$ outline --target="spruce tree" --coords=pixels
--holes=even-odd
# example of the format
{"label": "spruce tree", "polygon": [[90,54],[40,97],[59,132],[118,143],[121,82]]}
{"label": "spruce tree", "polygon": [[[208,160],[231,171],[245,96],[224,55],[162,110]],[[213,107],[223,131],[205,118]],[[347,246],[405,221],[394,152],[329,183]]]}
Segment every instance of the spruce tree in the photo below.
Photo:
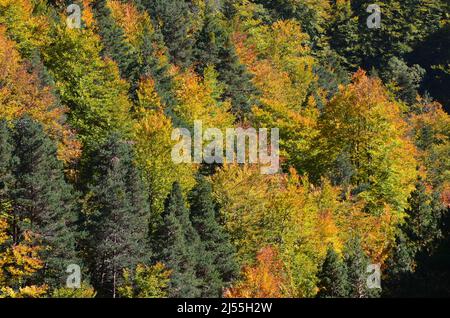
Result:
{"label": "spruce tree", "polygon": [[381,76],[383,80],[386,84],[393,84],[396,86],[395,93],[396,97],[410,105],[417,103],[418,90],[426,71],[418,65],[408,66],[403,60],[396,57],[393,57],[388,61],[387,66]]}
{"label": "spruce tree", "polygon": [[328,24],[327,31],[327,35],[329,39],[329,44],[333,51],[337,52],[341,59],[341,64],[350,70],[355,70],[361,62],[360,57],[355,52],[359,46],[359,39],[358,26],[353,17],[350,1],[341,3],[337,2],[333,4],[333,10],[334,14],[331,20]]}
{"label": "spruce tree", "polygon": [[[173,90],[173,79],[169,72],[169,64],[161,62],[156,56],[155,47],[162,49],[163,44],[157,29],[152,33],[145,29],[143,36],[142,45],[140,49],[140,57],[141,61],[139,67],[139,79],[142,77],[150,77],[155,80],[155,84],[157,92],[165,106],[168,115],[173,115],[171,111],[175,106],[177,102]],[[137,85],[135,87],[136,90]]]}
{"label": "spruce tree", "polygon": [[226,85],[222,99],[230,99],[232,103],[232,111],[240,120],[250,113],[251,109],[257,102],[256,96],[258,92],[251,81],[253,76],[248,72],[246,68],[239,60],[224,21],[220,13],[207,12],[204,24],[197,38],[194,51],[195,53],[197,73],[203,74],[206,67],[211,65],[215,67],[219,74],[218,80]]}
{"label": "spruce tree", "polygon": [[148,205],[139,170],[134,166],[131,145],[121,140],[119,135],[113,134],[105,143],[98,145],[97,149],[91,154],[92,161],[88,173],[91,177],[89,183],[89,189],[86,195],[86,201],[84,213],[87,234],[86,245],[92,282],[99,296],[115,297],[124,269],[134,269],[137,264],[148,262],[150,255],[148,241]]}
{"label": "spruce tree", "polygon": [[313,45],[317,44],[320,40],[323,33],[323,27],[325,23],[322,12],[321,11],[327,1],[320,0],[310,1],[297,1],[275,0],[271,1],[257,0],[254,2],[263,4],[269,11],[272,16],[272,21],[294,19],[300,22],[303,30],[308,34]]}
{"label": "spruce tree", "polygon": [[349,298],[366,298],[377,297],[379,290],[377,289],[370,289],[367,285],[367,275],[366,271],[369,264],[370,264],[368,256],[365,253],[362,248],[360,238],[356,237],[352,237],[346,244],[344,252],[344,261],[346,265],[347,269],[349,286]]}
{"label": "spruce tree", "polygon": [[191,66],[193,41],[191,35],[192,27],[192,13],[187,2],[183,0],[144,0],[142,2],[149,12],[154,22],[160,29],[171,58],[171,62],[181,67],[187,67]]}
{"label": "spruce tree", "polygon": [[428,193],[425,181],[419,178],[416,183],[416,189],[412,192],[408,201],[409,207],[406,211],[406,217],[405,222],[401,225],[396,238],[396,243],[387,262],[387,289],[385,294],[390,295],[402,295],[408,293],[408,289],[416,269],[420,257],[428,257],[433,254],[436,243],[442,238],[441,223],[444,210],[439,198],[439,193]]}
{"label": "spruce tree", "polygon": [[5,203],[6,205],[7,197],[7,193],[8,189],[11,185],[12,181],[12,154],[13,148],[10,131],[8,127],[8,122],[5,120],[0,120],[0,211]]}
{"label": "spruce tree", "polygon": [[200,256],[200,261],[203,261],[204,266],[203,270],[207,275],[204,280],[204,286],[203,295],[207,297],[216,297],[220,296],[222,288],[234,278],[238,273],[238,267],[235,261],[235,252],[228,235],[222,228],[217,221],[217,215],[215,206],[213,202],[211,186],[201,175],[197,180],[197,184],[190,194],[189,198],[192,224],[198,233],[204,248],[204,254]]}
{"label": "spruce tree", "polygon": [[201,294],[201,282],[197,277],[198,259],[203,253],[198,235],[192,225],[189,218],[189,211],[186,206],[179,183],[175,182],[170,193],[167,197],[161,223],[156,235],[154,251],[158,253],[157,260],[162,262],[172,271],[171,274],[169,290],[169,297],[184,297],[188,298],[199,297]]}
{"label": "spruce tree", "polygon": [[347,270],[344,263],[339,257],[339,256],[334,250],[332,246],[329,246],[328,248],[326,257],[322,265],[322,267],[318,275],[319,282],[317,286],[318,286],[319,290],[317,297],[322,298],[337,298],[348,297],[349,293],[349,287],[348,283]]}
{"label": "spruce tree", "polygon": [[402,226],[402,230],[407,236],[410,242],[413,242],[415,246],[414,248],[417,252],[422,249],[428,249],[430,245],[435,239],[440,238],[440,228],[439,228],[443,210],[442,209],[439,198],[437,198],[427,191],[425,182],[420,177],[416,183],[416,188],[412,193],[408,201],[409,207],[406,211],[407,216],[406,221]]}
{"label": "spruce tree", "polygon": [[137,61],[136,53],[133,48],[125,39],[124,31],[121,28],[114,20],[112,16],[106,0],[96,0],[93,4],[93,8],[94,16],[96,19],[98,27],[98,32],[101,38],[103,46],[102,54],[111,58],[117,63],[122,77],[131,80],[136,79]]}
{"label": "spruce tree", "polygon": [[[9,197],[12,203],[13,216],[17,227],[12,233],[22,233],[28,230],[35,234],[35,244],[45,247],[40,252],[40,259],[44,262],[44,266],[37,278],[37,282],[45,282],[51,287],[59,288],[65,283],[67,266],[73,263],[81,265],[76,256],[74,227],[77,218],[75,209],[76,199],[73,189],[64,179],[63,164],[57,158],[57,148],[45,133],[41,125],[27,117],[15,121],[12,136],[14,143],[13,157],[15,161],[12,171],[14,183],[9,192]],[[14,234],[14,241],[19,242],[22,238]]]}

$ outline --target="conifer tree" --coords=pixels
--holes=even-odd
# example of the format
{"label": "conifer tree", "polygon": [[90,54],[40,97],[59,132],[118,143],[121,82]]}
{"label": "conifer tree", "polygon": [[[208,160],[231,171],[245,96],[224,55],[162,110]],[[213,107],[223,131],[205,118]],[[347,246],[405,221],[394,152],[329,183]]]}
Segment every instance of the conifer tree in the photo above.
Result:
{"label": "conifer tree", "polygon": [[385,83],[390,85],[398,99],[405,101],[409,105],[413,105],[416,101],[418,94],[418,90],[426,71],[417,64],[409,66],[401,59],[394,57],[388,61],[386,69],[381,75]]}
{"label": "conifer tree", "polygon": [[160,226],[157,232],[154,250],[158,255],[158,260],[164,263],[171,272],[169,291],[169,297],[184,297],[191,298],[200,296],[201,292],[200,287],[202,282],[197,278],[198,258],[204,252],[200,249],[199,238],[189,219],[189,211],[186,207],[179,183],[175,182],[170,193],[165,202],[165,206]]}
{"label": "conifer tree", "polygon": [[160,29],[171,58],[171,62],[180,67],[186,67],[190,66],[192,58],[192,53],[193,41],[191,32],[192,30],[192,13],[187,2],[183,0],[144,0],[143,3],[146,7],[155,23]]}
{"label": "conifer tree", "polygon": [[13,147],[10,132],[8,128],[7,120],[0,120],[0,207],[1,209],[3,204],[6,204],[7,198],[7,193],[8,189],[11,185],[12,181],[12,175],[11,171],[12,165],[12,153]]}
{"label": "conifer tree", "polygon": [[95,0],[93,6],[93,10],[98,26],[98,32],[101,37],[104,48],[101,55],[108,56],[117,62],[122,78],[133,79],[137,77],[136,71],[137,59],[133,48],[129,43],[125,41],[124,31],[115,22],[111,14],[111,10],[108,8],[106,0]]}
{"label": "conifer tree", "polygon": [[99,144],[98,148],[91,155],[91,165],[86,173],[91,176],[84,209],[85,225],[87,233],[86,244],[92,282],[99,296],[115,297],[122,278],[122,270],[127,269],[134,269],[138,263],[143,263],[149,260],[148,233],[148,210],[147,197],[143,189],[140,173],[134,165],[133,158],[130,145],[120,139],[119,135],[113,134],[105,143]]}
{"label": "conifer tree", "polygon": [[366,271],[369,264],[369,259],[363,250],[361,244],[361,240],[357,237],[352,237],[347,243],[345,247],[344,256],[344,260],[347,268],[349,287],[349,298],[366,298],[375,297],[379,290],[377,289],[369,289],[367,285],[367,276]]}
{"label": "conifer tree", "polygon": [[381,69],[392,56],[403,57],[410,53],[416,45],[426,37],[436,32],[442,24],[447,8],[446,1],[438,0],[388,0],[378,4],[381,10],[381,28],[368,28],[367,21],[371,13],[367,12],[368,6],[373,3],[368,0],[348,0],[344,1],[336,1],[333,8],[334,16],[329,26],[330,46],[348,61],[348,66],[352,69],[358,66],[367,70],[373,68]]}
{"label": "conifer tree", "polygon": [[419,177],[418,181],[416,183],[416,189],[412,192],[408,202],[410,207],[406,210],[407,216],[406,222],[402,227],[403,232],[407,235],[410,241],[414,243],[416,250],[424,249],[428,249],[434,240],[440,237],[440,231],[439,226],[443,210],[439,199],[433,196],[433,193],[428,193],[425,181]]}
{"label": "conifer tree", "polygon": [[326,257],[322,265],[322,267],[318,275],[319,282],[318,285],[319,291],[316,297],[323,298],[329,298],[348,297],[349,291],[347,272],[345,265],[338,255],[334,250],[332,246],[329,246],[327,252]]}
{"label": "conifer tree", "polygon": [[213,66],[219,74],[218,80],[226,85],[222,99],[231,99],[233,112],[240,119],[251,111],[251,107],[255,105],[256,101],[254,96],[257,94],[256,89],[251,82],[252,76],[247,70],[245,66],[239,60],[234,47],[230,39],[230,35],[226,28],[225,22],[219,13],[207,12],[203,27],[200,31],[195,46],[195,51],[196,65],[198,73],[203,74],[205,70],[208,66]]}
{"label": "conifer tree", "polygon": [[387,294],[394,295],[408,288],[406,284],[409,279],[416,269],[419,256],[423,254],[428,255],[432,254],[434,244],[438,239],[442,238],[441,226],[441,219],[444,211],[439,199],[432,193],[428,193],[425,181],[419,178],[416,183],[416,189],[412,192],[408,201],[409,207],[406,211],[406,217],[405,221],[400,227],[393,250],[390,257],[387,262],[387,278],[388,283]]}
{"label": "conifer tree", "polygon": [[217,221],[217,215],[215,206],[213,202],[211,185],[206,181],[204,177],[200,176],[197,181],[197,185],[192,191],[189,196],[192,223],[199,235],[205,250],[205,254],[200,257],[200,261],[207,259],[206,263],[210,268],[205,270],[210,276],[211,281],[205,280],[205,284],[208,288],[206,296],[210,296],[219,297],[223,286],[229,282],[238,274],[238,268],[235,259],[235,253],[234,248],[229,239],[229,237],[221,227]]}
{"label": "conifer tree", "polygon": [[255,2],[264,4],[270,11],[273,17],[273,20],[280,20],[295,19],[302,23],[302,28],[310,37],[312,42],[315,44],[320,40],[321,35],[323,35],[323,28],[327,17],[326,12],[329,7],[330,0],[303,1],[276,0],[267,2],[260,0],[256,0]]}
{"label": "conifer tree", "polygon": [[[39,253],[44,265],[38,276],[38,281],[47,283],[52,287],[58,287],[65,282],[67,265],[74,263],[79,264],[75,251],[75,244],[74,225],[76,221],[75,204],[75,195],[71,186],[67,184],[64,178],[63,165],[57,158],[57,148],[44,132],[42,126],[26,116],[14,123],[14,129],[12,135],[14,142],[13,156],[15,160],[12,171],[15,181],[9,192],[9,197],[12,203],[12,209],[17,228],[12,232],[17,234],[29,230],[37,236],[34,244],[44,246],[44,249]],[[22,238],[18,235],[13,235],[14,242],[19,242]]]}
{"label": "conifer tree", "polygon": [[152,35],[148,30],[145,30],[143,35],[142,46],[140,50],[141,59],[142,61],[139,66],[140,72],[140,77],[150,77],[155,80],[155,88],[162,102],[164,103],[167,114],[171,116],[173,115],[171,111],[175,106],[177,102],[174,96],[173,90],[173,79],[169,72],[169,63],[162,63],[156,56],[155,45],[163,45],[162,41],[159,37],[160,34],[157,29]]}

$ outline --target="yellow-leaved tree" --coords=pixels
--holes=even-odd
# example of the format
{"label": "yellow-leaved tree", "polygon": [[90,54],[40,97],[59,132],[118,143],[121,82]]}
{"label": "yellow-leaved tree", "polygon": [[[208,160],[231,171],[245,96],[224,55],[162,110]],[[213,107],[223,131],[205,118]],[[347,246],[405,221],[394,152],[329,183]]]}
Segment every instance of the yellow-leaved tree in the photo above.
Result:
{"label": "yellow-leaved tree", "polygon": [[253,125],[257,127],[280,128],[280,154],[284,160],[286,168],[293,166],[300,172],[304,171],[303,162],[312,154],[311,143],[318,136],[317,121],[319,114],[315,101],[310,94],[310,86],[316,79],[313,73],[314,58],[310,54],[310,49],[304,42],[309,38],[301,29],[298,23],[290,20],[276,22],[271,25],[260,25],[252,27],[245,33],[235,33],[234,40],[239,57],[253,75],[253,83],[260,92],[260,105],[253,107]]}
{"label": "yellow-leaved tree", "polygon": [[415,156],[416,150],[408,135],[408,126],[403,118],[401,105],[392,99],[379,79],[369,77],[360,69],[354,76],[351,84],[341,88],[340,92],[326,105],[319,121],[320,135],[318,142],[320,149],[320,160],[315,163],[319,169],[324,168],[334,175],[333,168],[342,163],[338,159],[342,158],[343,153],[351,171],[349,176],[350,184],[355,187],[353,194],[357,194],[358,198],[364,201],[366,210],[371,213],[382,213],[387,205],[400,214],[407,206],[407,199],[413,189],[417,173]]}
{"label": "yellow-leaved tree", "polygon": [[219,206],[224,225],[237,249],[237,260],[241,266],[251,266],[259,250],[268,245],[276,247],[280,259],[283,263],[283,274],[285,279],[283,292],[285,296],[294,297],[309,297],[316,294],[316,275],[318,267],[325,255],[327,243],[332,243],[338,250],[342,245],[342,238],[337,227],[339,212],[343,207],[338,200],[338,191],[327,182],[321,187],[313,187],[306,178],[300,178],[292,168],[289,175],[261,175],[257,167],[247,166],[230,165],[225,166],[212,177],[215,198]]}
{"label": "yellow-leaved tree", "polygon": [[170,119],[164,113],[162,104],[156,91],[153,79],[147,78],[141,80],[139,89],[137,93],[138,97],[138,103],[136,107],[136,116],[133,130],[138,163],[143,170],[145,179],[149,194],[151,210],[153,215],[162,213],[164,201],[171,189],[173,182],[179,181],[185,191],[187,191],[193,187],[195,183],[194,174],[197,168],[196,165],[186,164],[177,164],[173,162],[171,155],[172,149],[176,142],[171,139],[172,132],[174,128]]}
{"label": "yellow-leaved tree", "polygon": [[27,58],[31,58],[32,54],[35,49],[44,47],[49,44],[50,40],[49,29],[49,22],[47,17],[43,11],[36,13],[35,9],[38,3],[43,1],[21,0],[0,0],[0,25],[5,26],[7,33],[11,38],[13,40],[18,43],[17,47],[21,54]]}
{"label": "yellow-leaved tree", "polygon": [[75,138],[74,133],[64,121],[64,118],[67,108],[57,105],[56,101],[51,92],[51,87],[43,86],[35,72],[30,73],[27,69],[27,65],[20,56],[15,43],[7,38],[4,27],[0,27],[0,81],[2,84],[0,90],[0,118],[9,120],[19,118],[26,114],[43,124],[46,131],[58,145],[58,155],[60,159],[67,163],[79,157],[81,153],[80,148],[80,144]]}
{"label": "yellow-leaved tree", "polygon": [[31,232],[25,232],[20,235],[24,238],[21,243],[17,243],[13,242],[11,234],[9,232],[11,219],[11,215],[8,211],[8,204],[2,201],[0,213],[0,298],[32,298],[41,297],[45,295],[47,291],[47,286],[28,285],[27,280],[31,279],[35,272],[42,268],[43,264],[38,256],[41,247],[32,245],[33,235]]}
{"label": "yellow-leaved tree", "polygon": [[234,117],[229,113],[231,106],[229,101],[220,101],[223,89],[223,85],[217,79],[218,74],[213,67],[207,67],[203,75],[203,78],[196,74],[192,71],[188,71],[179,73],[175,76],[176,95],[179,103],[174,110],[175,114],[182,124],[192,128],[195,120],[201,121],[204,128],[218,128],[222,130],[229,127],[233,127]]}

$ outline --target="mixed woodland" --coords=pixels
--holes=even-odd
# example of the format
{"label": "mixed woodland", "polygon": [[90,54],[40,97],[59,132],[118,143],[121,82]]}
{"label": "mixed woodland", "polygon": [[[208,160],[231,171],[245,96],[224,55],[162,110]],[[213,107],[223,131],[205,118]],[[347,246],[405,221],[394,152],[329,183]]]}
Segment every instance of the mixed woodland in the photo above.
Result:
{"label": "mixed woodland", "polygon": [[[0,0],[0,298],[49,297],[76,298],[104,297],[127,298],[173,297],[278,297],[293,298],[450,296],[450,13],[450,3],[445,0],[95,0]],[[175,164],[171,158],[173,129],[181,127],[191,129],[198,119],[208,128],[279,128],[281,169],[278,174],[264,175],[257,164]],[[368,288],[366,268],[373,263],[381,267],[381,288]],[[368,29],[368,6],[374,2],[381,6],[381,27]],[[68,287],[69,265],[79,265],[81,282],[78,288]],[[66,10],[72,3],[80,7],[80,28],[67,27],[73,12]]]}

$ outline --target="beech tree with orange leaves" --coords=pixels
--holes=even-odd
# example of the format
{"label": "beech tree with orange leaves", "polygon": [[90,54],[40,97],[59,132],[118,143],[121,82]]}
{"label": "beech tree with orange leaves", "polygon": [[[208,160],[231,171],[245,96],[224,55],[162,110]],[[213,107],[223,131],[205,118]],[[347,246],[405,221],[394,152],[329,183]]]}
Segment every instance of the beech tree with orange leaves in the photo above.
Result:
{"label": "beech tree with orange leaves", "polygon": [[278,257],[278,253],[276,249],[270,246],[268,246],[260,250],[258,254],[255,266],[243,268],[243,279],[235,284],[231,287],[225,290],[224,296],[228,298],[279,298],[285,296],[286,280],[284,276],[282,263]]}

